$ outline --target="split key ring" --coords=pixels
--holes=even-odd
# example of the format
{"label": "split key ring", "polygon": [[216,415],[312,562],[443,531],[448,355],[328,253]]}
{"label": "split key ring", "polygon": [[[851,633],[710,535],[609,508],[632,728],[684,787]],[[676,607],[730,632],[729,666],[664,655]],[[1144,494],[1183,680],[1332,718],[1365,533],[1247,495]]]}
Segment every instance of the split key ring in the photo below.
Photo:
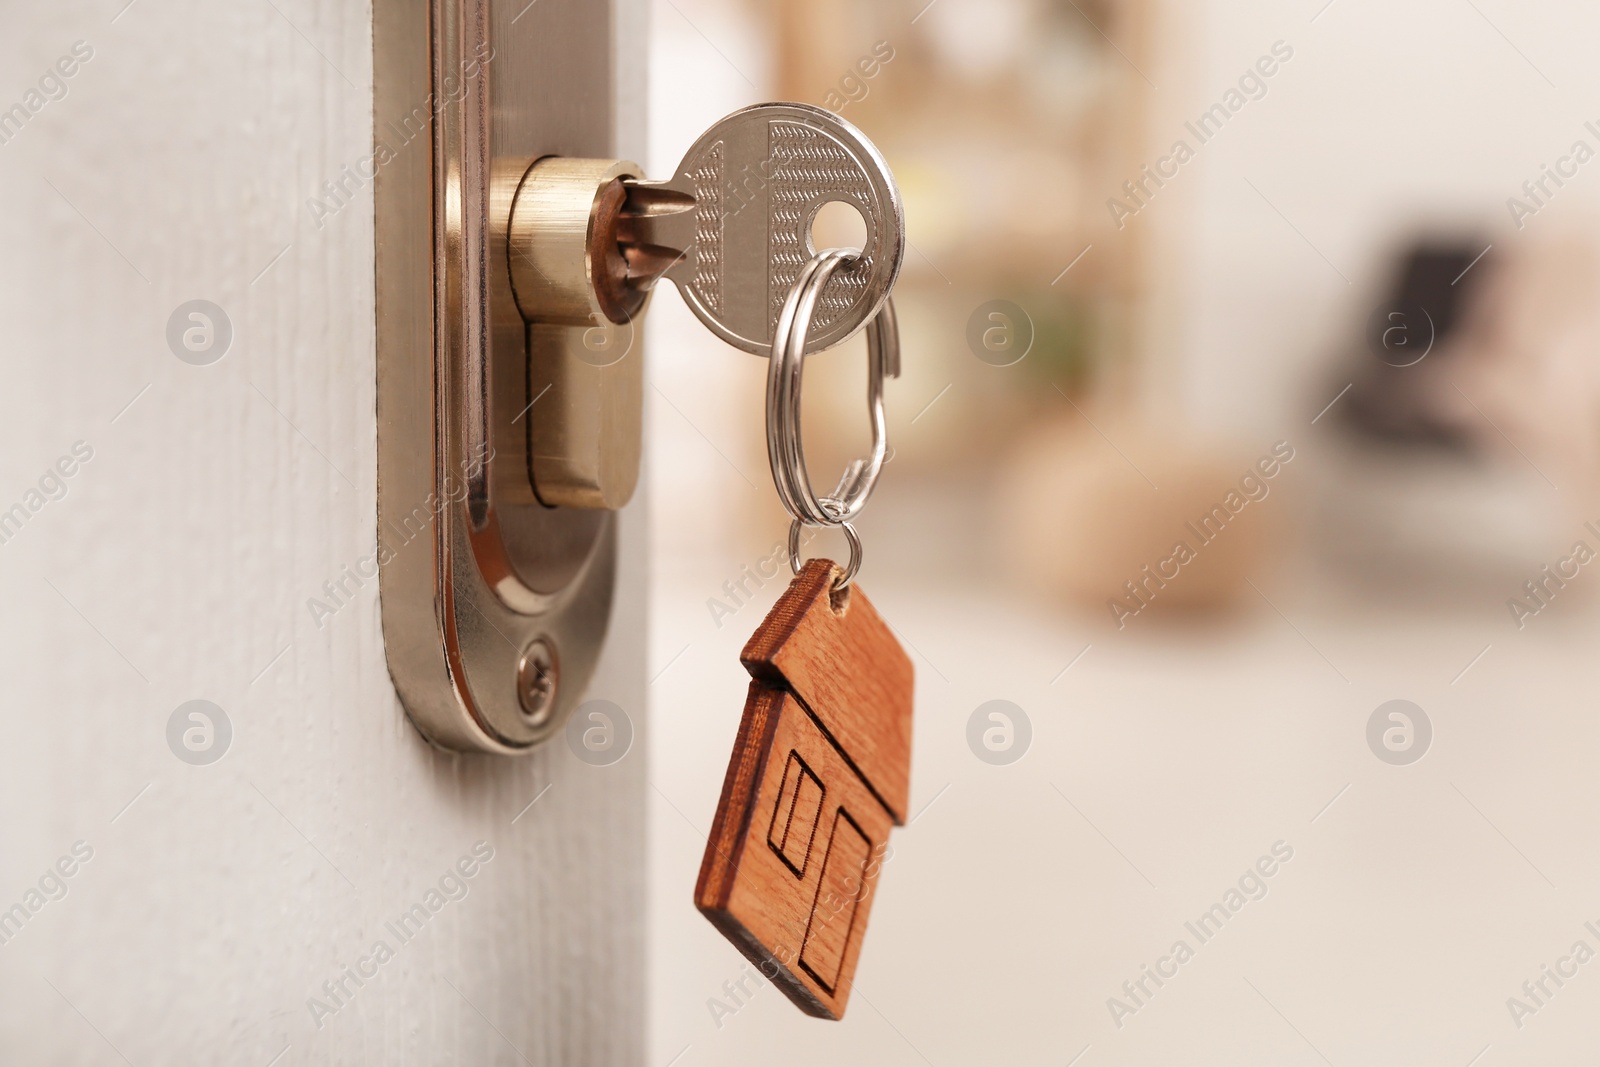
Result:
{"label": "split key ring", "polygon": [[898,330],[892,300],[887,300],[867,328],[869,366],[867,395],[873,445],[869,457],[850,462],[832,493],[820,498],[814,493],[805,462],[801,426],[801,388],[805,345],[818,298],[833,275],[855,262],[855,251],[834,249],[818,253],[805,265],[783,305],[777,321],[767,381],[766,428],[769,462],[777,491],[787,511],[797,521],[820,526],[839,526],[857,516],[866,502],[884,465],[888,449],[883,394],[884,378],[900,375]]}
{"label": "split key ring", "polygon": [[819,498],[812,487],[804,456],[801,413],[802,377],[807,336],[819,296],[835,273],[854,264],[857,255],[853,250],[833,249],[816,254],[802,269],[779,314],[771,351],[766,396],[766,428],[769,462],[777,492],[793,521],[790,537],[792,567],[798,564],[798,535],[801,524],[843,527],[850,542],[851,558],[839,585],[846,588],[861,564],[861,545],[850,522],[861,510],[873,490],[888,452],[883,387],[885,377],[898,377],[900,370],[898,329],[892,299],[887,299],[867,328],[869,362],[867,395],[872,431],[872,451],[868,458],[851,461],[831,494]]}

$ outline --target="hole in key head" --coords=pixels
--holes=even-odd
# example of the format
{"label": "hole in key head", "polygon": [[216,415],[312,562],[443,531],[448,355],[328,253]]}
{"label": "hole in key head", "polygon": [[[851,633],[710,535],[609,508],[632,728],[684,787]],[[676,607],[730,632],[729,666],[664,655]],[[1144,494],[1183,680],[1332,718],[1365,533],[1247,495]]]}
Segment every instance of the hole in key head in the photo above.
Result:
{"label": "hole in key head", "polygon": [[865,218],[855,205],[841,200],[831,200],[821,205],[813,215],[808,236],[810,254],[814,255],[821,250],[836,248],[861,250],[865,248],[868,232]]}

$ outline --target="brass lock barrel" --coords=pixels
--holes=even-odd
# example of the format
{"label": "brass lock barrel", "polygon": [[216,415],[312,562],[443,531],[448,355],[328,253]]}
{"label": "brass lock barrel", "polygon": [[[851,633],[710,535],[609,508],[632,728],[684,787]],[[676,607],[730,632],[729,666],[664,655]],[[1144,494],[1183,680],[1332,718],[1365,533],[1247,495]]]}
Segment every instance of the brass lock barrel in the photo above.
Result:
{"label": "brass lock barrel", "polygon": [[628,502],[637,486],[642,446],[642,358],[634,343],[650,285],[636,283],[618,236],[628,198],[624,179],[642,177],[638,165],[620,160],[544,157],[531,163],[518,186],[507,223],[507,249],[511,291],[528,330],[529,393],[526,417],[530,480],[537,498],[547,506],[616,509]]}

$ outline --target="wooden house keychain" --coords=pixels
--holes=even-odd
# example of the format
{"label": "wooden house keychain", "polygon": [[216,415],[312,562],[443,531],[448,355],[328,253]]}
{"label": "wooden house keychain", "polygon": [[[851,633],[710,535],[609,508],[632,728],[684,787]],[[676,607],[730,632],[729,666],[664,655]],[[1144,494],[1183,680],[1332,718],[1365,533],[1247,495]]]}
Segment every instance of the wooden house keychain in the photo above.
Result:
{"label": "wooden house keychain", "polygon": [[[892,302],[887,300],[868,327],[868,402],[874,436],[871,457],[851,463],[832,495],[818,498],[812,490],[803,455],[800,412],[803,354],[819,295],[837,270],[849,268],[853,252],[829,249],[805,264],[777,319],[768,377],[766,419],[769,458],[779,495],[792,518],[788,549],[795,578],[740,654],[752,680],[695,891],[696,905],[762,972],[808,1014],[838,1020],[846,1008],[877,881],[887,857],[890,826],[905,823],[908,801],[914,676],[911,661],[853,579],[861,563],[861,542],[851,522],[868,498],[887,455],[882,381],[899,373],[898,333]],[[843,569],[828,559],[799,559],[801,526],[838,527],[848,539],[851,559]]]}

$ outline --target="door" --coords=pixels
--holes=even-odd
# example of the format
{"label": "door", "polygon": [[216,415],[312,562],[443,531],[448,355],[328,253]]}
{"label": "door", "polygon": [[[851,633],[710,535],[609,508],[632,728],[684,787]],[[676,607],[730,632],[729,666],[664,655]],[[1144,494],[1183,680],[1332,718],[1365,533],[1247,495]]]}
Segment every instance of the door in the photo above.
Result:
{"label": "door", "polygon": [[[633,713],[633,749],[605,767],[578,760],[560,738],[519,759],[436,750],[409,722],[389,677],[377,577],[372,12],[368,3],[261,0],[240,4],[115,2],[12,7],[0,43],[5,93],[0,135],[7,389],[0,396],[0,568],[7,733],[0,756],[0,1058],[17,1063],[468,1064],[635,1063],[642,1055],[644,804],[643,526],[637,505],[620,513],[617,589],[608,636],[588,692]],[[638,154],[642,16],[619,0],[593,62],[615,71],[611,110],[620,155]],[[542,0],[507,31],[538,35],[592,5]]]}

